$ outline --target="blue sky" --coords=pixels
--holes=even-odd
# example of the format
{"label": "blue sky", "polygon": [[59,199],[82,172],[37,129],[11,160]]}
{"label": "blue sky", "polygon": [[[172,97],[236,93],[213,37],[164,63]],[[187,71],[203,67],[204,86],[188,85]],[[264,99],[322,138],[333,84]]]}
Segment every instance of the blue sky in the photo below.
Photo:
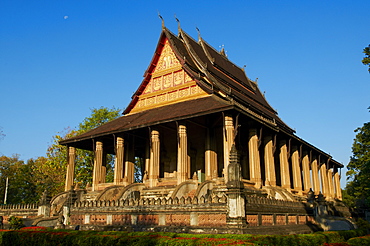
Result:
{"label": "blue sky", "polygon": [[24,160],[44,155],[54,136],[68,127],[74,128],[86,117],[90,115],[90,109],[102,106],[124,108],[128,105],[131,96],[141,82],[144,73],[153,55],[161,30],[161,23],[157,13],[162,15],[168,28],[177,34],[177,25],[174,15],[180,20],[182,29],[197,39],[196,26],[200,29],[202,37],[217,50],[224,46],[230,60],[240,66],[246,65],[246,73],[252,79],[258,78],[258,82],[268,101],[286,123],[297,131],[298,136],[332,155],[334,159],[346,165],[351,155],[351,147],[355,136],[354,129],[369,121],[370,75],[361,61],[364,55],[362,51],[370,42],[370,17],[368,13],[369,1],[180,1],[41,1],[1,0],[0,5],[0,126],[6,135],[0,142],[0,154],[7,155],[18,154]]}

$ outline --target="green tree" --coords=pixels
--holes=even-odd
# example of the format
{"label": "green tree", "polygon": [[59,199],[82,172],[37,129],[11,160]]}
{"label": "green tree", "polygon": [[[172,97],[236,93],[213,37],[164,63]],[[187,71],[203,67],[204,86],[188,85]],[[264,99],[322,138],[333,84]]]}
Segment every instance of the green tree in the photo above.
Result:
{"label": "green tree", "polygon": [[364,65],[368,65],[369,67],[368,71],[369,71],[370,74],[370,43],[369,46],[364,48],[363,52],[365,55],[365,56],[362,61],[362,62]]}
{"label": "green tree", "polygon": [[46,157],[39,157],[36,159],[30,159],[27,161],[27,165],[29,168],[31,175],[32,173],[31,180],[32,184],[36,187],[35,192],[34,198],[35,202],[39,200],[46,189],[48,191],[49,195],[53,196],[63,191],[64,187],[64,174],[66,170],[65,165],[61,165],[61,163],[55,162],[50,161],[50,159]]}
{"label": "green tree", "polygon": [[11,204],[26,203],[32,203],[37,201],[35,197],[36,191],[36,186],[33,182],[33,176],[31,166],[24,163],[24,161],[19,159],[19,155],[13,155],[12,157],[2,156],[0,158],[0,195],[0,199],[1,203],[4,202],[5,190],[5,186],[6,180],[8,177],[8,182],[7,203]]}
{"label": "green tree", "polygon": [[347,176],[349,181],[346,186],[347,194],[355,198],[356,205],[357,209],[360,206],[370,207],[370,122],[366,122],[362,127],[356,129],[355,132],[357,133],[352,146],[352,155],[349,163],[347,166]]}
{"label": "green tree", "polygon": [[[59,141],[62,140],[77,136],[117,118],[120,116],[120,109],[114,108],[110,109],[105,107],[98,108],[100,109],[92,108],[90,116],[85,118],[82,123],[80,123],[77,130],[66,129],[66,131],[53,137],[53,144],[48,148],[47,155],[51,166],[66,166],[67,162],[67,151],[66,146],[59,145]],[[93,166],[94,160],[94,155],[92,151],[77,149],[76,152],[75,177],[75,182],[80,183],[81,187],[85,187],[87,183],[91,183],[92,181]],[[113,182],[113,164],[114,160],[112,155],[107,155],[107,182]],[[64,178],[65,176],[65,169],[64,169],[60,175]],[[60,189],[63,189],[64,181],[63,179],[62,184]]]}

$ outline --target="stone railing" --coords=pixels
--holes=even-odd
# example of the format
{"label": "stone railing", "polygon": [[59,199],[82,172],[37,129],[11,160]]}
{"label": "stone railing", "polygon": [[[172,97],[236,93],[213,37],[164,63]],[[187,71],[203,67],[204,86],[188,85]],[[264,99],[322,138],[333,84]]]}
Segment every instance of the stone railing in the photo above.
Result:
{"label": "stone railing", "polygon": [[302,214],[311,213],[307,208],[305,204],[301,202],[291,201],[280,200],[262,197],[252,196],[247,196],[246,199],[246,212],[269,213],[273,214],[276,213],[283,213]]}
{"label": "stone railing", "polygon": [[7,221],[9,217],[14,216],[19,217],[23,219],[24,224],[28,225],[27,222],[28,219],[34,218],[38,216],[38,207],[39,207],[37,203],[33,203],[35,204],[12,204],[0,205],[0,216],[3,216],[4,225],[5,224],[9,223]]}
{"label": "stone railing", "polygon": [[254,204],[261,204],[278,206],[291,207],[299,208],[303,206],[302,202],[290,201],[280,200],[269,198],[254,196],[248,196],[247,198],[246,196],[247,202],[247,203]]}
{"label": "stone railing", "polygon": [[36,203],[32,203],[34,204],[6,204],[0,205],[0,211],[7,210],[27,210],[38,209],[38,204]]}
{"label": "stone railing", "polygon": [[136,206],[151,206],[174,205],[190,205],[213,204],[227,204],[227,196],[218,197],[220,196],[207,197],[201,196],[200,198],[196,197],[186,197],[176,198],[178,197],[173,198],[169,197],[155,198],[130,199],[117,200],[93,201],[83,201],[74,203],[74,207],[78,208],[83,207],[113,207]]}

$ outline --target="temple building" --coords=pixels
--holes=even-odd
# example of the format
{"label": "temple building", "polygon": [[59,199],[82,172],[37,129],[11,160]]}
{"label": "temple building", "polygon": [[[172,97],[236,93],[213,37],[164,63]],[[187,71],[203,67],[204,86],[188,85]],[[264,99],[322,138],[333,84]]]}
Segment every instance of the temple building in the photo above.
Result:
{"label": "temple building", "polygon": [[[60,142],[68,148],[68,162],[65,186],[65,192],[51,200],[51,215],[69,204],[69,223],[73,225],[100,226],[122,226],[139,228],[186,228],[190,231],[210,232],[211,228],[221,233],[224,227],[242,233],[259,226],[296,226],[319,222],[314,214],[344,216],[347,210],[341,205],[340,170],[343,166],[326,153],[296,135],[294,130],[282,121],[258,88],[258,83],[247,77],[245,71],[230,61],[223,50],[217,51],[199,36],[196,41],[179,27],[177,36],[163,25],[156,49],[142,81],[121,117],[80,135]],[[76,149],[94,151],[95,160],[91,187],[82,190],[70,188],[75,186],[75,170]],[[106,183],[106,154],[115,155],[114,183]],[[135,183],[134,173],[137,163],[141,163],[142,182]],[[318,209],[324,198],[326,205]]]}

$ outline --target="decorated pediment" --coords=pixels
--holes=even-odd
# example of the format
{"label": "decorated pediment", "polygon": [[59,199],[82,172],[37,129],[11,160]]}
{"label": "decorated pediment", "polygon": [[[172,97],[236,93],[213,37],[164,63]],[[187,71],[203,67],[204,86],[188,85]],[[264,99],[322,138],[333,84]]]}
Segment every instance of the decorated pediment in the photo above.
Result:
{"label": "decorated pediment", "polygon": [[165,39],[164,46],[155,67],[151,73],[151,77],[133,108],[132,108],[131,112],[137,112],[161,106],[207,95],[207,93],[203,91],[182,67],[180,62],[172,49],[168,39]]}

